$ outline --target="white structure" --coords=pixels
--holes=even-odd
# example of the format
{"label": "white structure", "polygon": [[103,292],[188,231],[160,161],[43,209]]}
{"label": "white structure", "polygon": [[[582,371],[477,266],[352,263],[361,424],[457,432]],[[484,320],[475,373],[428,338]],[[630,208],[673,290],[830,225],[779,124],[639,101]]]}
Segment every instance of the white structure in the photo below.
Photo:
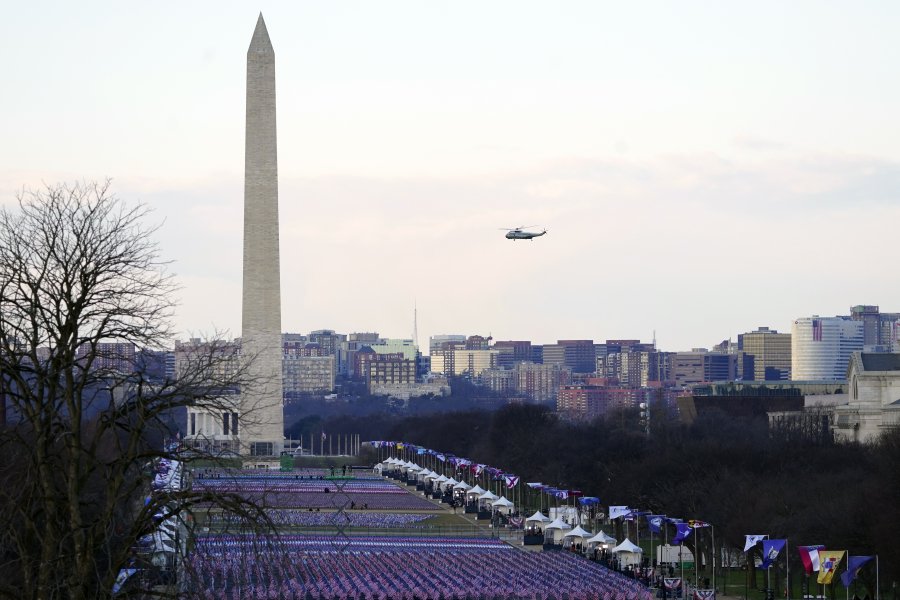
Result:
{"label": "white structure", "polygon": [[276,109],[274,51],[261,13],[247,53],[243,274],[242,319],[242,355],[248,366],[248,381],[241,389],[240,434],[242,450],[256,456],[279,456],[284,438],[282,387],[282,338],[281,334]]}
{"label": "white structure", "polygon": [[900,353],[864,353],[856,352],[851,357],[847,373],[849,395],[847,404],[835,407],[832,425],[836,437],[844,440],[864,443],[874,441],[881,433],[890,428],[900,426]]}
{"label": "white structure", "polygon": [[814,316],[796,319],[792,324],[791,350],[792,380],[797,381],[840,380],[845,378],[851,353],[863,350],[864,336],[863,322],[852,320],[848,317],[822,317]]}

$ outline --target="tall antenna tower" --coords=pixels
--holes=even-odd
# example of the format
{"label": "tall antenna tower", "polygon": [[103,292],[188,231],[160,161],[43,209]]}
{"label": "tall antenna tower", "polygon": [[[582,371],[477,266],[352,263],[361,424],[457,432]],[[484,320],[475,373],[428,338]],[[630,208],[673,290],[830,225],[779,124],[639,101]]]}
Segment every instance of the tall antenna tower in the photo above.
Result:
{"label": "tall antenna tower", "polygon": [[658,349],[657,348],[656,336],[656,332],[654,328],[653,333],[653,338],[652,342],[654,350]]}

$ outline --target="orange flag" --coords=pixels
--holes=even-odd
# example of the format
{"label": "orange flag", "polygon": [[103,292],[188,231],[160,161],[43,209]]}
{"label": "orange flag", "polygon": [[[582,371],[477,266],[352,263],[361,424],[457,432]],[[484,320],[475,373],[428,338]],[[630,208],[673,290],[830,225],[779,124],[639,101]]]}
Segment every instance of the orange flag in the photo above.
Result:
{"label": "orange flag", "polygon": [[819,557],[820,567],[817,583],[822,584],[830,584],[836,571],[844,556],[846,551],[832,551],[820,550],[818,553]]}

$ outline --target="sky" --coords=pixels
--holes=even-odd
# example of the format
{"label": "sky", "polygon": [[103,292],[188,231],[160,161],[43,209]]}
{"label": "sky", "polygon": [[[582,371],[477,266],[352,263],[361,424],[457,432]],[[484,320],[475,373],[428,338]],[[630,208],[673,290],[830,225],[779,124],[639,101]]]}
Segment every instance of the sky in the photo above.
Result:
{"label": "sky", "polygon": [[[410,0],[301,2],[80,3],[15,3],[0,21],[0,204],[12,205],[18,192],[50,182],[112,179],[114,192],[125,201],[146,203],[162,226],[156,238],[181,286],[175,324],[184,337],[225,331],[240,335],[244,125],[246,53],[259,12],[263,13],[276,54],[283,330],[377,331],[384,337],[411,337],[416,306],[419,342],[444,332],[551,343],[558,339],[655,339],[665,351],[706,347],[763,325],[787,332],[794,317],[847,314],[852,304],[876,304],[890,313],[900,311],[900,77],[900,3],[886,1],[610,2],[600,0],[423,2]],[[532,242],[505,240],[502,227],[548,228],[549,234]]]}

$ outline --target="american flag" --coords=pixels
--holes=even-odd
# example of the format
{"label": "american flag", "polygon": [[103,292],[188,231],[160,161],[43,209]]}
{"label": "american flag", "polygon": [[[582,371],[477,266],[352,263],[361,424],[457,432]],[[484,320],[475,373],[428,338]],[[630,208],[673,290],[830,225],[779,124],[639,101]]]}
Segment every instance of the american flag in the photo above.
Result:
{"label": "american flag", "polygon": [[812,325],[813,341],[821,342],[823,333],[822,321],[818,319],[812,320]]}

